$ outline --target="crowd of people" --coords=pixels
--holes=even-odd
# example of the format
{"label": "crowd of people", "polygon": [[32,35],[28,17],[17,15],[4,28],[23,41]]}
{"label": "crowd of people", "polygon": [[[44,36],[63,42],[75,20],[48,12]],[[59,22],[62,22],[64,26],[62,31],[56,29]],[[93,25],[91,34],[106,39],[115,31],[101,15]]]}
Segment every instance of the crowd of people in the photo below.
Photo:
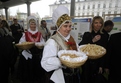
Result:
{"label": "crowd of people", "polygon": [[[72,28],[72,23],[71,18],[69,15],[69,9],[64,6],[59,6],[53,11],[52,20],[57,29],[54,33],[51,33],[48,28],[45,20],[41,20],[41,24],[39,27],[37,23],[37,18],[33,16],[28,16],[28,27],[26,31],[25,32],[24,27],[23,27],[19,24],[17,18],[13,19],[13,24],[9,26],[6,20],[1,20],[0,25],[0,64],[1,68],[0,73],[0,81],[6,83],[10,83],[8,77],[9,79],[9,74],[11,74],[15,73],[15,65],[18,59],[18,61],[17,70],[16,79],[20,80],[21,83],[120,83],[121,81],[121,64],[120,66],[121,60],[120,48],[121,46],[121,32],[112,34],[109,34],[113,28],[114,27],[114,23],[110,20],[106,20],[105,23],[101,16],[97,16],[93,17],[90,26],[90,30],[88,31],[83,34],[81,42],[77,43],[70,33]],[[77,68],[70,68],[63,66],[59,58],[58,57],[58,52],[61,50],[73,50],[78,51],[78,48],[80,45],[89,44],[87,43],[99,45],[105,48],[106,50],[106,54],[100,58],[96,59],[87,59],[87,61],[81,66]],[[26,50],[20,50],[14,45],[23,42],[34,42],[35,44],[36,45],[31,48]],[[73,42],[73,43],[69,48],[66,44],[66,42]],[[41,44],[45,46],[41,49],[37,47],[37,44]],[[108,78],[104,77],[104,73],[108,74]]]}

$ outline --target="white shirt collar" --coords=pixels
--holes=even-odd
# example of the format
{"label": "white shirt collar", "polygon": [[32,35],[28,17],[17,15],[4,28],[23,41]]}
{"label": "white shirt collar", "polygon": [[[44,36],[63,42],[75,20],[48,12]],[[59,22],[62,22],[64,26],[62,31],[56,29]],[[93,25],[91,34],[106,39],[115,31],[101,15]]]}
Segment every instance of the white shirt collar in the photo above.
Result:
{"label": "white shirt collar", "polygon": [[37,29],[34,31],[32,31],[29,27],[28,31],[33,34],[37,33],[38,31],[38,29]]}
{"label": "white shirt collar", "polygon": [[65,40],[66,41],[68,42],[69,37],[70,39],[70,35],[69,33],[67,37],[65,37],[58,31],[57,31]]}

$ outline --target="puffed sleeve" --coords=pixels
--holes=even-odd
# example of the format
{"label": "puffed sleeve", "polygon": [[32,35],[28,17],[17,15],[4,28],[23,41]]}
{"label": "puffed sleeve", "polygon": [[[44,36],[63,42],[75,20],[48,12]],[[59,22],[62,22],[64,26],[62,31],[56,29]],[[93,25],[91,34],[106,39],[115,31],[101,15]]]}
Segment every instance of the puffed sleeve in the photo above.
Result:
{"label": "puffed sleeve", "polygon": [[41,34],[40,42],[35,42],[35,45],[44,45],[45,44],[45,40],[43,38]]}
{"label": "puffed sleeve", "polygon": [[41,36],[40,41],[41,43],[45,44],[44,38]]}
{"label": "puffed sleeve", "polygon": [[25,35],[25,34],[24,32],[21,38],[20,37],[19,43],[26,42]]}
{"label": "puffed sleeve", "polygon": [[44,47],[42,61],[41,59],[41,64],[42,66],[47,72],[58,69],[60,66],[61,68],[61,63],[58,57],[57,58],[58,48],[57,44],[53,39],[49,39],[46,43]]}

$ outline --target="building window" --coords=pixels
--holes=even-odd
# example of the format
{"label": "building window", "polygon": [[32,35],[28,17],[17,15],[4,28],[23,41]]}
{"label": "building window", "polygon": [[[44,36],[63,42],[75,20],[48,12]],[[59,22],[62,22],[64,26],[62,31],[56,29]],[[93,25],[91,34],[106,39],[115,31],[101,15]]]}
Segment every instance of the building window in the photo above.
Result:
{"label": "building window", "polygon": [[95,5],[93,5],[93,9],[95,9]]}
{"label": "building window", "polygon": [[83,9],[85,9],[85,5],[84,4]]}
{"label": "building window", "polygon": [[110,2],[109,4],[109,8],[111,8],[112,4]]}
{"label": "building window", "polygon": [[114,11],[114,14],[117,14],[117,11]]}
{"label": "building window", "polygon": [[87,13],[87,17],[89,14],[90,13]]}
{"label": "building window", "polygon": [[100,8],[100,4],[98,4],[98,8]]}
{"label": "building window", "polygon": [[118,0],[115,4],[115,7],[118,7]]}
{"label": "building window", "polygon": [[102,12],[102,16],[105,15],[105,12]]}
{"label": "building window", "polygon": [[94,15],[94,12],[92,12],[92,15]]}
{"label": "building window", "polygon": [[99,16],[99,12],[97,12],[97,16]]}
{"label": "building window", "polygon": [[106,8],[106,4],[103,4],[103,8]]}
{"label": "building window", "polygon": [[90,6],[88,4],[88,9],[90,9]]}
{"label": "building window", "polygon": [[110,10],[108,13],[109,14],[111,14]]}
{"label": "building window", "polygon": [[79,5],[78,10],[80,10],[80,6]]}
{"label": "building window", "polygon": [[84,16],[84,13],[82,13],[82,16]]}
{"label": "building window", "polygon": [[78,16],[80,16],[80,13],[78,13]]}

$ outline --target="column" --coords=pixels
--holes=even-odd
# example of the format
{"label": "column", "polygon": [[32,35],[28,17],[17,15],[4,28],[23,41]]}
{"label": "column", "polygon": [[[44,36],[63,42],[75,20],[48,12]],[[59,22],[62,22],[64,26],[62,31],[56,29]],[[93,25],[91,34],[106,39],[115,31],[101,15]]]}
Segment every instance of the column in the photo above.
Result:
{"label": "column", "polygon": [[71,0],[70,11],[70,17],[71,15],[73,19],[74,17],[72,16],[75,16],[75,0]]}
{"label": "column", "polygon": [[31,2],[26,2],[27,6],[27,14],[29,17],[31,13],[30,10],[30,6]]}
{"label": "column", "polygon": [[4,7],[5,10],[6,20],[8,20],[8,8],[6,7]]}

